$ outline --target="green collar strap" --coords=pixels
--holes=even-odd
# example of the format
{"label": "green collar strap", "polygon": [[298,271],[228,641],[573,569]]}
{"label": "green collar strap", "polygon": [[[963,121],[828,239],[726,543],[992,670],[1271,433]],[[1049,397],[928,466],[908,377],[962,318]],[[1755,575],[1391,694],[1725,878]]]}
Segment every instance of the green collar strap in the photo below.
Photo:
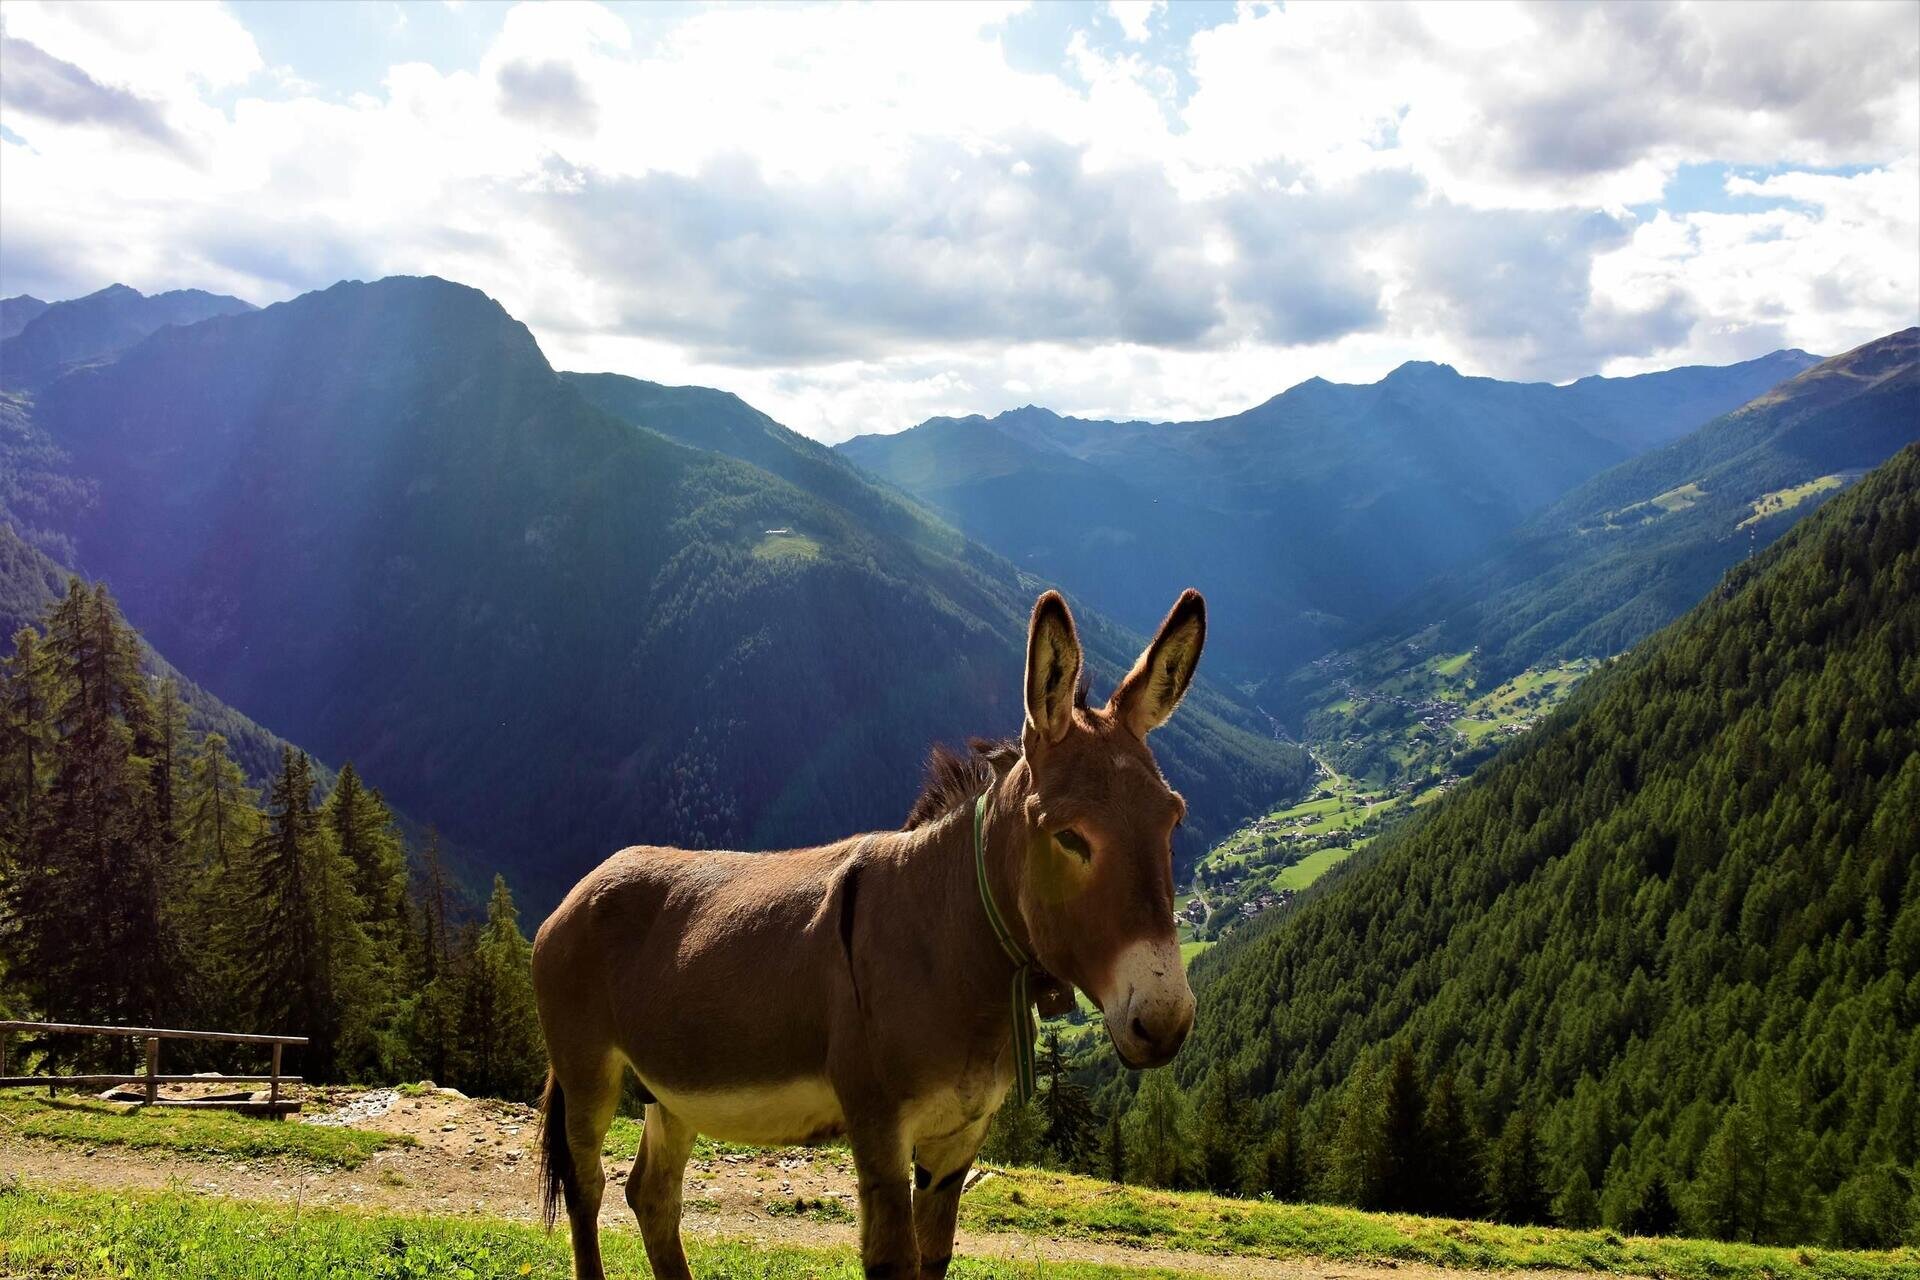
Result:
{"label": "green collar strap", "polygon": [[982,793],[974,806],[973,839],[978,889],[987,918],[1002,949],[1015,967],[1010,988],[1010,1010],[1015,1064],[1015,1096],[1022,1106],[1033,1097],[1035,1084],[1035,1028],[1032,1013],[1033,1002],[1030,987],[1034,963],[1017,942],[996,905],[988,879],[984,846],[984,817],[988,794]]}

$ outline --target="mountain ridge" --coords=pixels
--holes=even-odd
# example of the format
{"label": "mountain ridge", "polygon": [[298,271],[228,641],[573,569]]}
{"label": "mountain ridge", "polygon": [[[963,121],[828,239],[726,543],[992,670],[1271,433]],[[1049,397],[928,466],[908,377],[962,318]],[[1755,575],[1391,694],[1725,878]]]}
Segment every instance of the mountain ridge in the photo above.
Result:
{"label": "mountain ridge", "polygon": [[170,325],[189,325],[205,319],[255,310],[253,305],[237,298],[190,288],[147,295],[118,282],[85,297],[40,306],[13,332],[0,341],[0,389],[38,390],[71,366],[112,356],[132,346],[159,329]]}
{"label": "mountain ridge", "polygon": [[[826,451],[761,429],[759,446],[819,494],[734,456],[693,447],[600,410],[549,366],[528,329],[480,292],[429,278],[339,285],[261,310],[158,331],[110,362],[71,371],[37,396],[32,415],[97,489],[97,500],[61,523],[82,569],[111,583],[131,619],[173,660],[234,705],[332,759],[352,758],[400,807],[509,870],[529,902],[551,901],[581,871],[623,843],[789,846],[900,821],[929,742],[1017,726],[1024,615],[1040,585],[908,506]],[[1164,732],[1160,750],[1196,813],[1196,844],[1306,777],[1305,757],[1254,728],[1257,715],[1213,690]],[[1084,610],[1085,638],[1101,678],[1115,678],[1141,643]],[[892,512],[893,528],[841,505],[827,485]]]}
{"label": "mountain ridge", "polygon": [[[1375,383],[1345,385],[1311,378],[1237,415],[1191,422],[1155,424],[1072,418],[1033,405],[990,417],[935,418],[895,435],[855,437],[837,450],[917,497],[1014,562],[1066,583],[1084,583],[1093,603],[1129,625],[1147,626],[1179,565],[1199,564],[1208,576],[1198,584],[1232,607],[1214,638],[1239,679],[1258,685],[1366,625],[1434,575],[1468,562],[1494,539],[1587,477],[1749,399],[1805,367],[1808,356],[1784,350],[1752,361],[1556,386],[1470,377],[1431,362],[1409,362]],[[1066,488],[1048,495],[1042,481]]]}

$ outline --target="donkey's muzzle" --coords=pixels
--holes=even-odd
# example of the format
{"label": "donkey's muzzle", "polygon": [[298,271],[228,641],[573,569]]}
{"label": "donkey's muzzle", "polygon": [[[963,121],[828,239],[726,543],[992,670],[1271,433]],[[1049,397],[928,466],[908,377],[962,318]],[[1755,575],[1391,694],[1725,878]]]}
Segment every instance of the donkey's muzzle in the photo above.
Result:
{"label": "donkey's muzzle", "polygon": [[1103,1004],[1107,1030],[1119,1056],[1129,1068],[1142,1069],[1160,1066],[1171,1060],[1184,1042],[1193,1025],[1195,1002],[1175,944],[1142,943],[1128,949],[1116,967],[1116,988],[1119,999]]}

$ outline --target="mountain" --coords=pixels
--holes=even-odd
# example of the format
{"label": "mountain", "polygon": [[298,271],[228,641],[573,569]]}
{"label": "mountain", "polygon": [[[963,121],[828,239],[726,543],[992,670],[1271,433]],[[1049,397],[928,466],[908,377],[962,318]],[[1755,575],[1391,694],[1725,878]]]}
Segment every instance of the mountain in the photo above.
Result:
{"label": "mountain", "polygon": [[1243,679],[1263,680],[1347,637],[1433,576],[1471,560],[1499,536],[1583,480],[1759,394],[1814,362],[1805,352],[1784,351],[1727,368],[1690,368],[1631,378],[1587,378],[1565,387],[1462,376],[1449,366],[1414,361],[1369,386],[1309,380],[1247,412],[1210,421],[1160,424],[1079,420],[1031,406],[993,417],[937,418],[896,435],[859,437],[839,447],[847,457],[922,499],[1019,566],[1079,588],[1090,602],[1129,626],[1150,626],[1170,583],[1188,578],[1230,607],[1211,640]]}
{"label": "mountain", "polygon": [[11,337],[18,332],[29,322],[47,309],[49,304],[30,295],[23,294],[0,299],[0,341]]}
{"label": "mountain", "polygon": [[[1410,1079],[1448,1072],[1489,1134],[1524,1112],[1546,1155],[1546,1188],[1587,1180],[1616,1226],[1656,1177],[1674,1190],[1690,1232],[1758,1239],[1899,1239],[1920,1154],[1920,880],[1913,855],[1920,807],[1920,449],[1912,444],[1751,561],[1738,564],[1696,609],[1585,683],[1560,711],[1461,788],[1357,857],[1257,934],[1224,944],[1195,965],[1200,1018],[1177,1069],[1190,1082],[1221,1068],[1278,1115],[1293,1098],[1328,1155],[1363,1125],[1342,1090],[1372,1087],[1400,1045],[1412,1050]],[[1866,1232],[1857,1216],[1892,1195],[1892,1225]]]}
{"label": "mountain", "polygon": [[[143,644],[144,668],[154,679],[174,678],[190,729],[197,734],[218,731],[228,740],[230,753],[256,787],[263,785],[277,772],[285,740],[233,709],[187,678],[148,645]],[[71,574],[21,537],[0,510],[0,652],[11,652],[11,641],[22,626],[43,624],[49,608],[63,596]],[[321,765],[316,771],[323,784],[331,781],[332,772]]]}
{"label": "mountain", "polygon": [[34,390],[45,385],[69,366],[112,356],[167,325],[191,325],[208,318],[252,311],[252,305],[237,298],[194,290],[179,290],[148,296],[120,283],[81,298],[44,306],[0,343],[0,388]]}
{"label": "mountain", "polygon": [[1438,677],[1424,669],[1452,655],[1465,661],[1454,677],[1474,690],[1489,690],[1529,669],[1619,653],[1693,606],[1731,565],[1772,542],[1816,506],[1920,435],[1920,329],[1908,329],[1820,363],[1740,408],[1582,484],[1510,535],[1474,568],[1432,584],[1386,620],[1374,641],[1295,673],[1272,705],[1287,721],[1303,716],[1306,731],[1357,772],[1394,772],[1360,742],[1364,735],[1423,711],[1418,697],[1388,707],[1367,692],[1432,686]]}
{"label": "mountain", "polygon": [[[224,699],[333,760],[351,759],[402,808],[508,872],[534,903],[548,902],[612,848],[640,841],[738,847],[795,845],[902,820],[929,740],[1017,727],[1025,615],[1040,585],[821,451],[716,392],[673,396],[689,416],[660,423],[685,435],[717,404],[753,429],[733,442],[796,480],[605,413],[550,368],[529,332],[482,293],[436,279],[343,284],[262,310],[159,331],[112,362],[69,372],[39,393],[31,412],[92,498],[53,523],[83,570],[107,581],[156,647]],[[1252,711],[1210,689],[1156,744],[1193,814],[1192,850],[1307,777],[1304,755],[1261,732]],[[1086,610],[1082,625],[1099,680],[1114,680],[1142,643]]]}

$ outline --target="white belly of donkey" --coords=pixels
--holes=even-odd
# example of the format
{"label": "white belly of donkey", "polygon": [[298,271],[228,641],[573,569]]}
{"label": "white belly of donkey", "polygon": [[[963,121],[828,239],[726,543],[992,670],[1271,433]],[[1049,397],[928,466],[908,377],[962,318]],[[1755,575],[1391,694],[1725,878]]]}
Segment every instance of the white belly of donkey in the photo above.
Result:
{"label": "white belly of donkey", "polygon": [[717,1140],[762,1145],[795,1145],[822,1141],[845,1132],[845,1117],[835,1093],[825,1078],[809,1077],[787,1082],[713,1091],[678,1091],[647,1085],[661,1106],[700,1133]]}

